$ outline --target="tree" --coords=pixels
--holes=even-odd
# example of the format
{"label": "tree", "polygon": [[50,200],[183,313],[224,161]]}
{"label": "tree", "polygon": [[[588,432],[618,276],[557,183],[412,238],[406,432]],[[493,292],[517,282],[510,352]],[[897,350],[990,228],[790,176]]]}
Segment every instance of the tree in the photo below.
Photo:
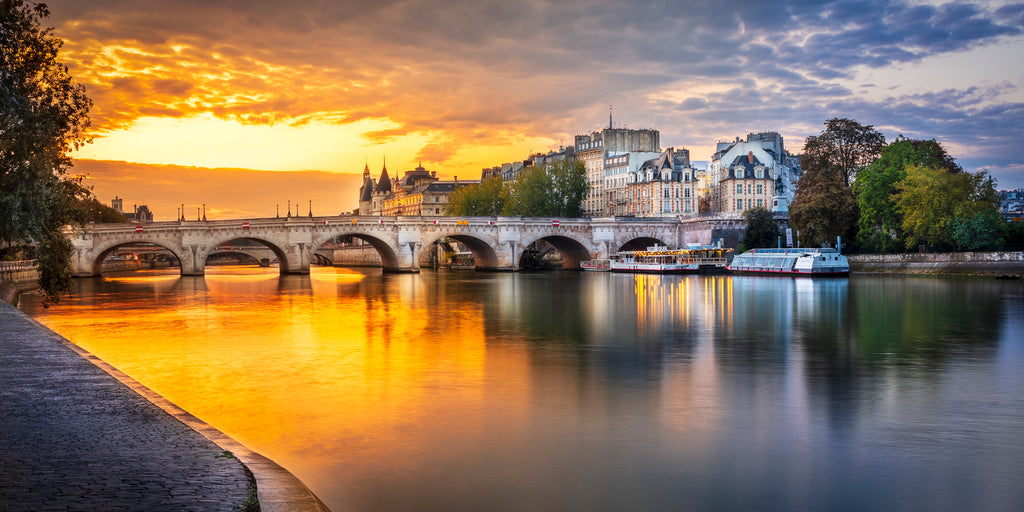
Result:
{"label": "tree", "polygon": [[457,189],[451,194],[445,209],[445,215],[470,216],[495,216],[500,214],[508,197],[500,178],[494,177],[483,180],[479,185],[463,186]]}
{"label": "tree", "polygon": [[1004,248],[1008,228],[1005,222],[995,210],[986,210],[954,218],[951,224],[952,238],[955,246],[958,250],[967,251],[1000,250]]}
{"label": "tree", "polygon": [[93,195],[89,197],[79,200],[79,207],[83,212],[85,221],[89,222],[104,223],[125,223],[129,221],[125,216],[112,208],[99,202]]}
{"label": "tree", "polygon": [[553,190],[551,198],[557,206],[556,217],[582,217],[582,204],[586,197],[589,189],[589,185],[586,175],[585,167],[582,161],[572,160],[562,160],[548,166],[548,173],[552,179]]}
{"label": "tree", "polygon": [[845,183],[848,187],[856,176],[858,171],[877,159],[885,144],[884,136],[870,125],[864,126],[853,120],[845,118],[833,118],[825,121],[825,130],[817,136],[810,136],[805,140],[804,153],[801,159],[801,165],[805,170],[809,168],[838,172],[842,174]]}
{"label": "tree", "polygon": [[578,217],[582,215],[582,203],[589,189],[582,161],[560,161],[550,165],[526,167],[515,181],[507,184],[507,199],[505,203],[503,213],[507,215],[561,217]]}
{"label": "tree", "polygon": [[848,239],[856,225],[858,215],[856,201],[850,188],[846,185],[841,173],[812,167],[805,170],[799,182],[793,204],[790,207],[790,221],[799,233],[799,239],[804,246],[815,246],[834,243],[837,237],[842,236]]}
{"label": "tree", "polygon": [[0,242],[10,245],[38,244],[41,288],[45,294],[44,305],[55,303],[61,294],[70,288],[70,243],[62,232],[63,226],[83,219],[76,202],[90,194],[79,178],[67,175],[72,165],[68,154],[87,142],[88,113],[91,103],[80,84],[75,83],[66,66],[58,62],[58,54],[63,42],[52,34],[52,29],[42,29],[39,22],[49,14],[45,5],[18,0],[0,0],[0,98],[3,108],[0,120]]}
{"label": "tree", "polygon": [[745,249],[775,247],[778,243],[778,239],[780,232],[778,225],[775,221],[772,212],[762,207],[758,207],[747,210],[743,214],[747,224],[742,243]]}
{"label": "tree", "polygon": [[883,149],[878,159],[859,172],[853,187],[860,210],[858,241],[862,249],[880,252],[892,252],[902,247],[902,218],[894,202],[898,184],[906,178],[906,167],[913,165],[933,167],[959,173],[962,169],[939,142],[932,140],[913,140],[901,136]]}
{"label": "tree", "polygon": [[903,219],[904,243],[909,248],[924,244],[942,249],[975,250],[979,248],[997,248],[1001,243],[1001,233],[1005,230],[997,213],[998,203],[994,180],[984,171],[976,173],[952,172],[947,169],[913,165],[906,168],[907,177],[898,184],[895,199],[897,208]]}

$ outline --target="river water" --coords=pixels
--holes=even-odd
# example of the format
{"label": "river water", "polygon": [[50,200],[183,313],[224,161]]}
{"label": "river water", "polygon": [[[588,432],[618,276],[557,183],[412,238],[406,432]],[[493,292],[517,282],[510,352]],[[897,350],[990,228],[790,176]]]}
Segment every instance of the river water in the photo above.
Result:
{"label": "river water", "polygon": [[853,276],[848,279],[708,276],[652,276],[597,273],[522,273],[424,272],[418,275],[384,275],[377,269],[314,268],[310,276],[278,276],[276,269],[208,266],[205,278],[145,272],[76,281],[74,294],[47,311],[29,296],[23,310],[195,415],[291,470],[335,511],[699,511],[1024,510],[1024,284],[990,280]]}

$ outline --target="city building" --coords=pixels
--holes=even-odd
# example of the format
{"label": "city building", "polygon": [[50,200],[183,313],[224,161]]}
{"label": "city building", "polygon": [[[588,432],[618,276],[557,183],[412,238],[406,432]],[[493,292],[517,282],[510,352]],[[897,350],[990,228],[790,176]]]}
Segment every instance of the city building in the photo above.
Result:
{"label": "city building", "polygon": [[1018,189],[1014,190],[1001,190],[996,193],[1000,201],[999,213],[1007,222],[1019,222],[1024,221],[1024,189]]}
{"label": "city building", "polygon": [[480,184],[479,180],[459,181],[457,177],[451,181],[438,180],[435,172],[429,172],[420,165],[413,170],[409,171],[400,179],[391,180],[384,163],[379,180],[372,179],[368,165],[364,166],[363,185],[360,189],[358,215],[404,216],[443,215],[445,206],[451,194],[459,187],[474,184]]}
{"label": "city building", "polygon": [[[624,183],[620,178],[625,172],[634,172],[645,161],[654,157],[641,155],[660,154],[660,131],[653,129],[640,129],[614,128],[610,113],[608,127],[585,135],[576,135],[574,143],[575,159],[582,161],[590,188],[582,206],[584,216],[615,215],[624,208],[622,203],[609,203],[609,197],[620,202]],[[609,178],[616,188],[608,190]],[[611,171],[605,167],[610,161],[614,167]],[[617,158],[626,154],[633,155],[625,159]]]}
{"label": "city building", "polygon": [[703,181],[700,191],[715,212],[734,213],[759,206],[778,212],[786,212],[794,197],[800,173],[799,157],[791,155],[785,150],[782,137],[776,132],[749,133],[745,141],[737,137],[734,142],[719,142],[710,165],[707,179]]}
{"label": "city building", "polygon": [[134,211],[126,213],[123,208],[123,199],[117,196],[111,201],[111,208],[125,217],[128,221],[147,222],[153,222],[154,218],[152,213],[149,209],[147,205],[134,205]]}
{"label": "city building", "polygon": [[656,157],[643,162],[636,171],[628,175],[625,193],[628,197],[629,214],[640,217],[664,217],[696,214],[698,208],[696,190],[697,178],[695,170],[690,166],[689,151],[685,149],[668,148]]}
{"label": "city building", "polygon": [[603,185],[604,199],[601,203],[601,215],[615,216],[630,215],[635,215],[636,209],[632,203],[636,197],[636,191],[630,190],[630,185],[636,182],[638,172],[644,164],[660,156],[661,152],[623,152],[606,156],[602,165],[602,171],[604,176]]}

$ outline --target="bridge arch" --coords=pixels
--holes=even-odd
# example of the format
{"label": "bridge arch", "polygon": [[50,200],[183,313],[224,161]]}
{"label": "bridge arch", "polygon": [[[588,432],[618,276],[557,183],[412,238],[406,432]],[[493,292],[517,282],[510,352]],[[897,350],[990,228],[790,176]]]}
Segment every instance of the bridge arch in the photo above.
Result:
{"label": "bridge arch", "polygon": [[473,255],[475,268],[479,270],[494,270],[502,268],[502,264],[498,255],[494,249],[498,242],[491,237],[480,233],[471,233],[456,230],[431,232],[423,241],[425,247],[450,239],[461,243],[466,246]]}
{"label": "bridge arch", "polygon": [[372,233],[367,230],[353,229],[345,229],[327,230],[312,239],[311,250],[314,252],[329,241],[341,237],[350,236],[365,241],[376,250],[381,259],[382,266],[385,272],[392,272],[402,270],[400,259],[396,250],[397,240],[383,237],[376,233]]}
{"label": "bridge arch", "polygon": [[616,241],[618,247],[614,248],[618,251],[630,251],[645,250],[649,247],[655,245],[661,245],[665,246],[669,245],[666,242],[655,237],[643,235],[635,236],[634,237],[624,236]]}
{"label": "bridge arch", "polygon": [[[223,251],[217,249],[234,240],[242,240],[256,242],[261,244],[271,251],[277,258],[281,273],[286,273],[291,267],[286,253],[277,243],[267,240],[273,237],[251,236],[237,236],[228,238],[220,237],[218,241],[199,250],[196,255],[196,271],[201,274],[204,273],[206,264],[210,256]],[[245,251],[228,251],[235,252],[245,254]]]}
{"label": "bridge arch", "polygon": [[595,251],[590,242],[572,232],[554,232],[529,239],[523,240],[522,250],[539,241],[543,241],[548,243],[554,247],[561,255],[564,270],[568,270],[579,269],[581,261],[591,260]]}
{"label": "bridge arch", "polygon": [[165,240],[145,238],[140,239],[111,241],[97,247],[95,250],[96,257],[85,265],[92,276],[102,276],[102,271],[103,263],[109,255],[121,247],[142,244],[151,244],[162,248],[172,253],[177,262],[179,269],[183,268],[184,257],[187,257],[187,251],[183,248],[174,244],[170,244]]}

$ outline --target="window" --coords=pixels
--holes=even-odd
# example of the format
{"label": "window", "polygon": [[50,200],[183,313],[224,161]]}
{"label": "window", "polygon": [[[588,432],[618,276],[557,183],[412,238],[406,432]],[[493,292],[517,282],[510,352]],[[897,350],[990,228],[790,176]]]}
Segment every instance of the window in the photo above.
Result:
{"label": "window", "polygon": [[750,194],[752,193],[752,185],[748,184],[747,185],[747,193]]}
{"label": "window", "polygon": [[663,198],[667,198],[666,199],[670,198],[670,189],[666,187],[667,188],[663,188]]}
{"label": "window", "polygon": [[738,194],[742,194],[743,192],[743,185],[741,184],[737,184],[736,187],[736,193]]}
{"label": "window", "polygon": [[689,187],[685,187],[687,188],[684,188],[684,197],[686,198],[690,198],[691,196],[691,190]]}
{"label": "window", "polygon": [[758,195],[763,194],[763,186],[762,184],[758,184],[756,188],[756,191]]}
{"label": "window", "polygon": [[742,211],[743,209],[743,200],[741,199],[737,199],[736,202],[736,210]]}
{"label": "window", "polygon": [[763,207],[763,200],[761,199],[757,199],[756,202],[756,206],[759,207]]}

